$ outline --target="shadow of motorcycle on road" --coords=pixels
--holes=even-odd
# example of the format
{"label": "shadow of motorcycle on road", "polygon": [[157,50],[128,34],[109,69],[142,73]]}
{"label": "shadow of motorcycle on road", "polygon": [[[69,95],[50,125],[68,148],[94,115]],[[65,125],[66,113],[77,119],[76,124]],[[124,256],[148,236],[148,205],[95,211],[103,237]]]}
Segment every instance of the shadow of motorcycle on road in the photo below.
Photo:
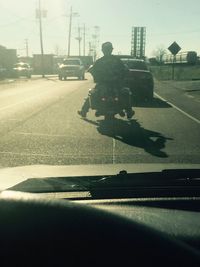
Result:
{"label": "shadow of motorcycle on road", "polygon": [[167,158],[168,154],[161,150],[165,148],[166,141],[174,139],[166,137],[161,134],[161,133],[143,128],[138,121],[134,119],[129,121],[115,118],[115,119],[111,121],[99,120],[97,122],[86,120],[86,121],[95,125],[97,129],[100,134],[108,136],[131,146],[138,147],[144,149],[148,153],[154,156],[162,158]]}
{"label": "shadow of motorcycle on road", "polygon": [[143,149],[150,154],[155,156],[165,158],[169,156],[166,153],[164,152],[160,150],[165,148],[165,144],[167,140],[173,140],[170,138],[168,138],[162,135],[161,133],[149,130],[146,129],[142,127],[138,121],[134,119],[129,121],[118,119],[113,120],[113,125],[105,121],[101,121],[98,126],[97,129],[100,134],[109,136],[117,140],[132,146],[138,147]]}

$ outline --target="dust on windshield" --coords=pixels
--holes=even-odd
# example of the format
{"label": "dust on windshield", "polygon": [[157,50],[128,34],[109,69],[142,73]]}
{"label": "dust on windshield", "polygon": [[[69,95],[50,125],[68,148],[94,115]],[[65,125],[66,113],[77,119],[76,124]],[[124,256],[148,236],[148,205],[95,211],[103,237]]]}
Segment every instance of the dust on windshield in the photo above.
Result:
{"label": "dust on windshield", "polygon": [[[176,164],[181,167],[185,164],[200,164],[200,61],[199,16],[200,4],[199,0],[188,1],[134,0],[117,1],[97,0],[59,0],[55,1],[45,0],[8,0],[0,3],[1,30],[0,57],[0,168],[28,166],[74,166],[85,165],[92,168],[97,165],[102,167],[120,165],[122,170],[135,165],[159,164],[163,167],[169,164]],[[32,66],[29,70],[12,68],[15,66]],[[81,65],[77,67],[60,67],[63,63],[69,65]],[[131,69],[128,77],[123,62]],[[110,71],[101,72],[102,69]]]}

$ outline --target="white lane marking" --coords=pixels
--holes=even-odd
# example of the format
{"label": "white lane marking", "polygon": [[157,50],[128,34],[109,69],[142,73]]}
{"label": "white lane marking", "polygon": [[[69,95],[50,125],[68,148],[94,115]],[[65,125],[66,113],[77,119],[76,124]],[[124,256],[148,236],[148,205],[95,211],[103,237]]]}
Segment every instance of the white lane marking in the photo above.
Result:
{"label": "white lane marking", "polygon": [[115,151],[116,145],[116,141],[113,137],[112,139],[113,140],[112,153],[112,164],[115,164],[116,162]]}
{"label": "white lane marking", "polygon": [[165,99],[156,93],[154,93],[154,95],[161,99],[163,101],[167,103],[180,112],[192,120],[199,124],[200,124],[200,120],[199,120],[196,118],[187,113],[181,109],[179,108],[175,105]]}

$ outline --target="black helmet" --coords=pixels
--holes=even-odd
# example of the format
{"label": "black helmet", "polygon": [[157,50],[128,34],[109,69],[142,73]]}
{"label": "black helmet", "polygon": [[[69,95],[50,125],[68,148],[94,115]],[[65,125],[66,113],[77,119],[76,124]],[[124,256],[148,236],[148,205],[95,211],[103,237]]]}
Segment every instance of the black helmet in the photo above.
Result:
{"label": "black helmet", "polygon": [[106,42],[102,44],[102,50],[105,49],[113,49],[113,46],[111,42]]}
{"label": "black helmet", "polygon": [[110,55],[112,53],[113,47],[111,42],[106,42],[102,44],[102,51],[104,54],[105,55]]}

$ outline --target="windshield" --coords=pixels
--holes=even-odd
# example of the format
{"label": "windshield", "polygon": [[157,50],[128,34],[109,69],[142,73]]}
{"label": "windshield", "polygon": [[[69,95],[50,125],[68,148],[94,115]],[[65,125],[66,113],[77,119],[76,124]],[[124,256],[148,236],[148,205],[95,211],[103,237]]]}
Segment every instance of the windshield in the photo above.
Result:
{"label": "windshield", "polygon": [[[116,174],[123,170],[149,171],[158,166],[160,170],[172,168],[177,169],[194,167],[200,164],[200,41],[199,19],[200,0],[191,1],[135,0],[116,1],[112,0],[59,0],[55,1],[45,0],[8,0],[0,2],[0,24],[1,28],[0,51],[0,130],[0,177],[4,176],[5,170],[17,167],[13,172],[22,174],[22,178],[67,176],[69,167],[78,172],[79,177],[84,174],[84,168],[88,167],[92,175],[103,173]],[[13,66],[27,67],[31,65],[31,70],[14,71]],[[64,68],[58,67],[63,64],[72,65],[79,65],[83,63],[80,67]],[[133,70],[127,74],[124,64]],[[34,167],[28,176],[27,167]],[[113,167],[113,172],[106,170]],[[136,70],[149,70],[144,72]]]}

